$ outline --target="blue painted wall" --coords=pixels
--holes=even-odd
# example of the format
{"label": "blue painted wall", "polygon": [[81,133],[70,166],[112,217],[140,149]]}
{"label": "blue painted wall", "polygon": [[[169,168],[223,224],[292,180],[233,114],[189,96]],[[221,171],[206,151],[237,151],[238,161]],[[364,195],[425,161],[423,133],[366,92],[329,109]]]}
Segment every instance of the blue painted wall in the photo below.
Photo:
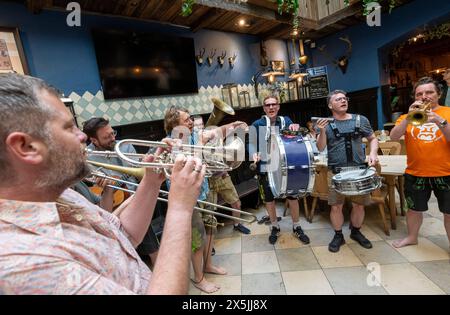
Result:
{"label": "blue painted wall", "polygon": [[[362,23],[325,38],[317,42],[317,47],[325,45],[328,52],[336,58],[344,54],[347,46],[339,37],[348,35],[352,42],[352,55],[345,75],[326,58],[317,48],[312,50],[313,66],[328,65],[330,89],[343,89],[349,91],[353,91],[380,86],[388,83],[388,75],[384,71],[383,66],[386,62],[387,48],[407,38],[425,24],[435,21],[448,19],[450,15],[450,0],[416,0],[393,10],[391,14],[382,14],[380,27],[369,27],[366,23]],[[381,97],[379,97],[378,112],[379,128],[381,128],[385,119],[382,114]]]}
{"label": "blue painted wall", "polygon": [[[259,62],[259,38],[255,36],[204,30],[194,33],[186,28],[121,18],[83,14],[81,21],[81,27],[68,27],[66,23],[67,12],[45,11],[34,16],[23,5],[17,4],[0,2],[0,26],[19,27],[22,40],[31,75],[40,77],[61,89],[65,93],[75,92],[81,95],[86,91],[96,93],[101,87],[92,39],[89,31],[93,28],[113,28],[164,33],[194,38],[196,53],[203,47],[208,51],[212,48],[218,49],[213,66],[209,67],[205,64],[197,67],[198,81],[199,86],[216,85],[232,82],[240,84],[246,84],[251,83],[251,77],[260,69]],[[278,59],[287,60],[284,41],[270,41],[268,49],[269,59]],[[234,68],[230,69],[227,61],[222,69],[217,66],[216,56],[223,50],[227,50],[227,58],[236,52],[237,56]]]}

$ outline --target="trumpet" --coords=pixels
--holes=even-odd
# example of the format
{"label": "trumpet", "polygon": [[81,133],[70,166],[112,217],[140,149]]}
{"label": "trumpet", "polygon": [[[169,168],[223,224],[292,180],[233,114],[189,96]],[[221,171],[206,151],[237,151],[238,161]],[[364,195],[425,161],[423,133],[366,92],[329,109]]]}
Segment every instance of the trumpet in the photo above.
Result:
{"label": "trumpet", "polygon": [[[205,206],[209,206],[242,214],[250,217],[252,219],[238,218],[215,211],[202,208],[198,207],[194,207],[195,210],[214,215],[234,220],[238,220],[242,222],[248,223],[252,223],[257,220],[256,216],[248,212],[212,203],[205,201],[197,200],[197,203]],[[101,178],[128,185],[138,187],[139,184],[109,176],[97,170],[91,172],[90,176]],[[128,173],[131,168],[117,166],[108,164],[100,163],[95,164],[102,164],[102,167],[105,168],[117,171],[120,171],[126,174],[133,175]],[[131,194],[135,194],[135,191],[122,187],[115,185],[111,184],[106,186],[127,192]],[[163,196],[168,196],[169,192],[163,190],[159,190],[159,193]],[[168,198],[158,197],[157,200],[168,203]]]}
{"label": "trumpet", "polygon": [[428,117],[427,112],[430,108],[432,103],[431,102],[427,102],[422,105],[416,110],[409,112],[406,118],[411,125],[415,126],[419,126],[424,124],[428,121]]}
{"label": "trumpet", "polygon": [[[129,144],[137,146],[145,146],[155,149],[159,148],[168,149],[169,145],[163,142],[150,141],[130,139],[121,140],[116,143],[114,151],[95,151],[87,149],[86,151],[90,156],[118,157],[131,165],[141,167],[134,170],[129,170],[128,174],[142,179],[144,172],[143,167],[151,167],[165,171],[166,178],[170,178],[170,170],[174,164],[174,157],[179,153],[189,156],[194,156],[201,157],[206,167],[206,177],[210,177],[217,172],[221,172],[230,171],[240,166],[242,162],[239,158],[244,156],[245,148],[243,141],[236,136],[227,146],[218,147],[191,145],[180,145],[172,148],[172,154],[165,152],[158,156],[155,156],[155,161],[151,162],[142,162],[141,160],[146,154],[130,153],[125,153],[120,150],[122,144]],[[87,161],[91,164],[101,166],[92,161]]]}

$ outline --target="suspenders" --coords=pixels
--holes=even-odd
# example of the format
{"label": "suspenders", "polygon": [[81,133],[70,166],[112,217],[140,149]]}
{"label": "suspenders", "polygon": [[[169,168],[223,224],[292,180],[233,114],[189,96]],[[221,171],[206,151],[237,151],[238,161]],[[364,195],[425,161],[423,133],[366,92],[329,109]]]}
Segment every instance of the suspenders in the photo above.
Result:
{"label": "suspenders", "polygon": [[335,122],[330,123],[330,126],[336,138],[344,138],[345,140],[346,155],[347,159],[347,164],[351,163],[353,160],[352,139],[358,138],[361,134],[360,129],[361,124],[360,119],[360,115],[356,115],[355,126],[355,128],[353,132],[342,133],[338,130],[336,125]]}
{"label": "suspenders", "polygon": [[[266,132],[265,139],[267,142],[270,138],[271,131],[270,129],[271,125],[270,120],[266,115],[261,116],[264,118],[265,118],[266,124]],[[285,122],[285,118],[282,116],[278,116],[279,119],[280,117],[280,122],[281,126],[280,130],[282,130],[284,129],[286,124]]]}

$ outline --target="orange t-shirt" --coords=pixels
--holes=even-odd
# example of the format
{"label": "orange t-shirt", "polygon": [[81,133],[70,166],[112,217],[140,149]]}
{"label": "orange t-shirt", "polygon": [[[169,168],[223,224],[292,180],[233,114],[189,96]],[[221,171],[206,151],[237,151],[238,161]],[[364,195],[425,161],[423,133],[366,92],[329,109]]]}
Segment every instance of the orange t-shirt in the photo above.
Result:
{"label": "orange t-shirt", "polygon": [[[450,175],[450,142],[447,141],[441,131],[435,123],[426,123],[421,126],[413,126],[409,124],[405,133],[405,142],[407,154],[407,164],[406,173],[414,176],[425,177],[438,177]],[[450,107],[445,107],[441,106],[435,110],[436,114],[450,122]],[[398,125],[408,116],[406,114],[399,117],[395,124]]]}

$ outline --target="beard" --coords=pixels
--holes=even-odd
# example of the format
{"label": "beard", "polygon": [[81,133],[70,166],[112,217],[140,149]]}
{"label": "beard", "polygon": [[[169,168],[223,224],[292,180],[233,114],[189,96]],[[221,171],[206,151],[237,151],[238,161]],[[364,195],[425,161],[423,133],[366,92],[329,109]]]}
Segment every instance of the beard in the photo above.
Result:
{"label": "beard", "polygon": [[70,150],[62,145],[54,142],[53,139],[49,139],[49,158],[38,181],[35,183],[38,187],[53,191],[59,190],[63,191],[72,185],[76,183],[85,177],[90,173],[90,170],[84,156],[84,146],[80,144],[79,150]]}

